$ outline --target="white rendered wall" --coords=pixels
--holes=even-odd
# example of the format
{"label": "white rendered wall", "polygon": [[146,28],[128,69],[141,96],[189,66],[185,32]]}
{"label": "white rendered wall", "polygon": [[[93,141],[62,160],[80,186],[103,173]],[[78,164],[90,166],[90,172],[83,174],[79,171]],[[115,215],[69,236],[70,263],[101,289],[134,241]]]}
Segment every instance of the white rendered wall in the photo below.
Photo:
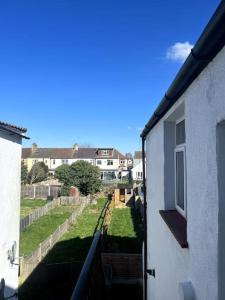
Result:
{"label": "white rendered wall", "polygon": [[182,249],[175,239],[158,212],[164,209],[164,155],[163,132],[163,123],[161,122],[156,126],[155,126],[148,136],[146,144],[147,148],[146,156],[147,170],[147,211],[148,221],[147,225],[148,229],[148,269],[155,269],[156,277],[148,276],[148,299],[155,300],[179,300],[178,287],[178,283],[181,281],[185,281],[188,277],[188,263],[189,261],[187,249]]}
{"label": "white rendered wall", "polygon": [[[167,114],[153,129],[147,136],[147,181],[148,221],[148,260],[149,268],[155,268],[157,278],[148,277],[148,299],[155,300],[169,299],[173,300],[180,299],[178,291],[178,283],[184,281],[191,281],[195,292],[195,299],[202,300],[220,300],[225,299],[225,295],[219,298],[218,291],[218,265],[220,261],[218,254],[218,191],[216,145],[216,127],[218,123],[225,119],[225,49],[223,49],[192,84]],[[185,105],[186,139],[187,183],[187,236],[189,249],[182,249],[178,244],[160,215],[158,211],[164,208],[164,150],[163,123],[169,116],[183,101]],[[225,227],[225,217],[223,221]]]}
{"label": "white rendered wall", "polygon": [[[105,158],[103,159],[96,159],[96,166],[97,166],[102,170],[118,170],[120,166],[120,160],[118,159]],[[108,160],[112,160],[113,161],[113,165],[108,165],[107,162]],[[127,160],[125,160],[125,165],[122,167],[125,169],[127,169]],[[99,166],[97,163],[98,160],[101,160],[101,164]]]}
{"label": "white rendered wall", "polygon": [[139,161],[138,165],[137,163],[135,167],[133,167],[131,171],[132,171],[132,176],[133,180],[141,179],[143,178],[138,178],[137,175],[138,172],[142,172],[142,177],[143,175],[143,165],[142,161]]}
{"label": "white rendered wall", "polygon": [[14,265],[11,265],[7,257],[7,251],[11,248],[14,241],[16,241],[17,246],[16,259],[15,263],[18,264],[19,250],[19,224],[20,202],[20,187],[21,165],[21,138],[16,137],[7,134],[0,131],[0,213],[1,211],[0,220],[0,280],[5,279],[6,288],[5,297],[10,296],[14,293],[18,286],[18,266]]}
{"label": "white rendered wall", "polygon": [[[87,159],[83,158],[81,159],[68,159],[68,164],[70,165],[75,162],[80,160],[89,162],[90,163],[97,166],[102,170],[118,170],[121,165],[120,164],[120,160],[118,159],[109,159],[111,158],[105,159]],[[55,159],[51,159],[50,165],[50,169],[53,170],[62,165],[62,159]],[[127,160],[125,160],[125,164],[123,165],[123,169],[127,170]],[[113,161],[113,165],[107,165],[107,161],[109,160],[111,160]],[[97,164],[97,160],[101,160],[102,163],[99,165]],[[53,164],[53,160],[55,161],[55,164]],[[43,161],[43,159],[40,159],[40,161]]]}

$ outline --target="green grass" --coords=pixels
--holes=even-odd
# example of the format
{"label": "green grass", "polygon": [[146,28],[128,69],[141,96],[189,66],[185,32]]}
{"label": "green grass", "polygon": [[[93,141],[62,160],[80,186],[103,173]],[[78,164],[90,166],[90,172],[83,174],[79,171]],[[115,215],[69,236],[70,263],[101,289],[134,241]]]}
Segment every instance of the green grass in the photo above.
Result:
{"label": "green grass", "polygon": [[83,212],[78,218],[77,221],[65,235],[61,239],[54,247],[49,253],[45,260],[49,263],[54,263],[74,261],[83,261],[87,254],[93,238],[93,234],[99,217],[104,206],[107,200],[103,198],[99,199],[96,205],[88,205]]}
{"label": "green grass", "polygon": [[44,206],[47,202],[46,200],[38,199],[21,199],[20,212],[20,218],[23,218],[31,213],[32,213],[32,211],[39,207]]}
{"label": "green grass", "polygon": [[51,234],[57,229],[59,225],[63,223],[71,214],[76,206],[60,206],[50,211],[44,216],[40,218],[34,223],[32,224],[23,231],[21,232],[20,239],[20,256],[28,255],[32,253],[39,245],[42,242]]}
{"label": "green grass", "polygon": [[115,252],[136,253],[141,252],[142,242],[142,224],[140,216],[134,209],[129,207],[125,208],[113,208],[112,219],[108,230],[107,237],[107,244],[106,248],[108,252]]}

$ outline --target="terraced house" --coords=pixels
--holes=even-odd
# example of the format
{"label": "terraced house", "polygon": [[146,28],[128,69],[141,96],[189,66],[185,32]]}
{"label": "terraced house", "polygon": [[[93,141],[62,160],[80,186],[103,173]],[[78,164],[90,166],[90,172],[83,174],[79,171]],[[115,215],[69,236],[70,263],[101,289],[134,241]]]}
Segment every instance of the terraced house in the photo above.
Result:
{"label": "terraced house", "polygon": [[88,162],[95,166],[98,166],[101,170],[101,176],[104,181],[111,180],[120,178],[128,175],[128,159],[122,154],[114,148],[84,148],[80,147],[76,144],[70,148],[39,148],[36,143],[33,143],[31,148],[22,148],[22,160],[27,167],[29,171],[36,162],[44,162],[48,166],[50,174],[54,175],[54,172],[57,167],[63,164],[71,164],[79,160],[83,160]]}

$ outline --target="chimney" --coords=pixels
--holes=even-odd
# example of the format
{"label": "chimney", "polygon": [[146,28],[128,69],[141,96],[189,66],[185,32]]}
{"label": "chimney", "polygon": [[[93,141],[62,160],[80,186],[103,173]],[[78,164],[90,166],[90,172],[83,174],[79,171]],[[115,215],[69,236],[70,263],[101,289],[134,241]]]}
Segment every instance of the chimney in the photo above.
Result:
{"label": "chimney", "polygon": [[32,146],[32,154],[37,151],[38,147],[36,143],[33,143]]}
{"label": "chimney", "polygon": [[76,142],[73,146],[73,151],[78,151],[79,147],[77,143]]}

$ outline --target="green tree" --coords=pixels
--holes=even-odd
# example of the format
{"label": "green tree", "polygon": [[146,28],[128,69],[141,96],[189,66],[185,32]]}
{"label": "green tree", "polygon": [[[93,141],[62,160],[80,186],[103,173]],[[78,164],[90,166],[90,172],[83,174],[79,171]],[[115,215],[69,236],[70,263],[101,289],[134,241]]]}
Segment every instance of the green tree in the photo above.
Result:
{"label": "green tree", "polygon": [[31,184],[43,181],[43,180],[47,179],[48,175],[48,166],[45,165],[44,162],[36,162],[32,167],[28,175],[28,180],[30,184]]}
{"label": "green tree", "polygon": [[23,161],[21,164],[21,182],[22,184],[26,184],[28,179],[28,172],[27,167],[24,163]]}
{"label": "green tree", "polygon": [[85,161],[77,161],[70,166],[71,170],[71,175],[73,179],[73,185],[74,185],[79,188],[80,192],[85,195],[92,194],[96,193],[96,192],[100,191],[101,187],[100,170],[98,167],[94,166],[89,163]]}
{"label": "green tree", "polygon": [[70,165],[66,164],[64,164],[56,168],[54,176],[56,178],[66,186],[72,186],[74,184],[73,181],[71,170],[71,169]]}

